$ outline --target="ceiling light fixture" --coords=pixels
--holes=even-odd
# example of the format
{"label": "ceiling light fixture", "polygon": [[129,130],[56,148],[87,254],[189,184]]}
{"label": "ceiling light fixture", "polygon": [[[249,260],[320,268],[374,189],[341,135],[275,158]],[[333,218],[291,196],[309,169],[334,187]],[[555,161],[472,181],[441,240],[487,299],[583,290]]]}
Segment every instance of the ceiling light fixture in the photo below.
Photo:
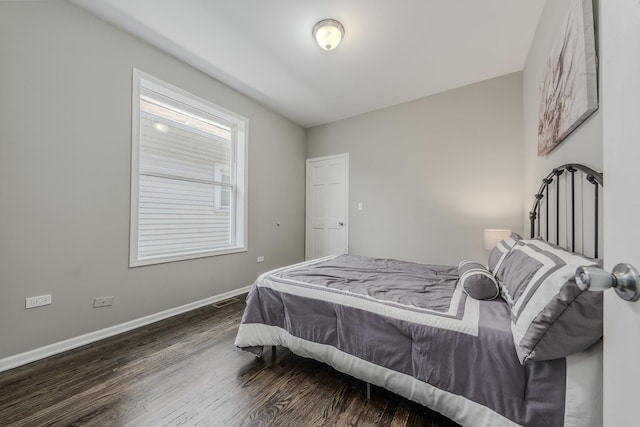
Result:
{"label": "ceiling light fixture", "polygon": [[333,19],[325,19],[320,21],[314,26],[312,34],[314,38],[321,48],[327,50],[333,50],[339,45],[344,35],[344,28],[341,23]]}

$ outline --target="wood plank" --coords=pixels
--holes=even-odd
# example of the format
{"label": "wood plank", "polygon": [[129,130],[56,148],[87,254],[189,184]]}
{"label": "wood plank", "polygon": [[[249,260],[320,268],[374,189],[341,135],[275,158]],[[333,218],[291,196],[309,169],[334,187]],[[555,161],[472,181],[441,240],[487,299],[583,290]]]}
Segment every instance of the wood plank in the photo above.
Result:
{"label": "wood plank", "polygon": [[274,362],[268,352],[260,359],[238,349],[233,344],[245,304],[242,296],[238,302],[219,308],[208,306],[186,313],[0,374],[0,423],[4,426],[74,425],[103,426],[156,426],[174,425],[205,426],[336,425],[401,427],[408,426],[452,427],[457,424],[422,406],[380,388],[373,387],[372,400],[366,400],[366,384],[323,364],[294,355],[287,349],[279,347]]}

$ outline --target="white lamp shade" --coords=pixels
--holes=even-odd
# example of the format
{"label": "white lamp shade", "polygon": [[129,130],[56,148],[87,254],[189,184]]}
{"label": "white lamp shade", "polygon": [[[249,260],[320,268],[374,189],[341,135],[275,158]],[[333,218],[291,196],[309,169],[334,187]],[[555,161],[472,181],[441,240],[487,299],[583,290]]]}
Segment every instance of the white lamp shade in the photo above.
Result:
{"label": "white lamp shade", "polygon": [[339,45],[344,34],[344,28],[338,21],[331,19],[326,19],[319,22],[314,26],[313,35],[320,47],[326,50],[333,50]]}
{"label": "white lamp shade", "polygon": [[499,242],[507,237],[511,234],[511,230],[505,229],[484,229],[484,246],[486,250],[490,250],[494,248]]}

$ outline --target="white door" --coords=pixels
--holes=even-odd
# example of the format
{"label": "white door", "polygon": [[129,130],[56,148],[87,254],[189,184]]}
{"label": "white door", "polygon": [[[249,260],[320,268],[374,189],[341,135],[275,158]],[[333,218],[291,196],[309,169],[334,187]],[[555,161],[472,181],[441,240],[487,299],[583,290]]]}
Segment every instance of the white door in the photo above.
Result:
{"label": "white door", "polygon": [[[604,232],[605,268],[609,271],[618,262],[627,262],[640,269],[640,50],[640,2],[636,0],[609,0],[600,2],[601,13],[600,28],[601,33],[602,89],[603,144],[604,200]],[[640,302],[629,303],[619,299],[613,290],[607,290],[605,294],[604,359],[604,425],[610,427],[640,426],[640,334]]]}
{"label": "white door", "polygon": [[331,156],[308,159],[306,165],[306,230],[305,259],[312,259],[334,254],[348,253],[348,153]]}

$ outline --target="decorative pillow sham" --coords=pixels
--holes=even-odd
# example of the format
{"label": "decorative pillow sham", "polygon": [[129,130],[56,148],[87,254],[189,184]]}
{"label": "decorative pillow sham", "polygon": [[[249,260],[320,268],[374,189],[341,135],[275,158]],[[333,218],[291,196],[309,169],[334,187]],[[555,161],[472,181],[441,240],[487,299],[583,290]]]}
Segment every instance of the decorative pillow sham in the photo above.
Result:
{"label": "decorative pillow sham", "polygon": [[492,273],[488,271],[486,267],[479,263],[471,261],[463,261],[458,265],[459,282],[463,288],[464,292],[472,298],[480,300],[492,300],[499,296],[500,289]]}
{"label": "decorative pillow sham", "polygon": [[499,242],[491,251],[489,255],[488,264],[489,270],[495,275],[497,280],[503,280],[497,274],[502,263],[504,259],[516,242],[523,238],[516,233],[511,233],[508,237]]}
{"label": "decorative pillow sham", "polygon": [[597,265],[597,261],[577,254],[573,254],[557,246],[541,240],[519,240],[502,261],[498,274],[502,277],[501,289],[503,298],[507,301],[511,312],[511,328],[516,349],[520,362],[548,360],[564,357],[586,349],[596,342],[602,335],[603,319],[602,293],[583,291],[575,283],[574,278],[577,267],[584,265]]}

